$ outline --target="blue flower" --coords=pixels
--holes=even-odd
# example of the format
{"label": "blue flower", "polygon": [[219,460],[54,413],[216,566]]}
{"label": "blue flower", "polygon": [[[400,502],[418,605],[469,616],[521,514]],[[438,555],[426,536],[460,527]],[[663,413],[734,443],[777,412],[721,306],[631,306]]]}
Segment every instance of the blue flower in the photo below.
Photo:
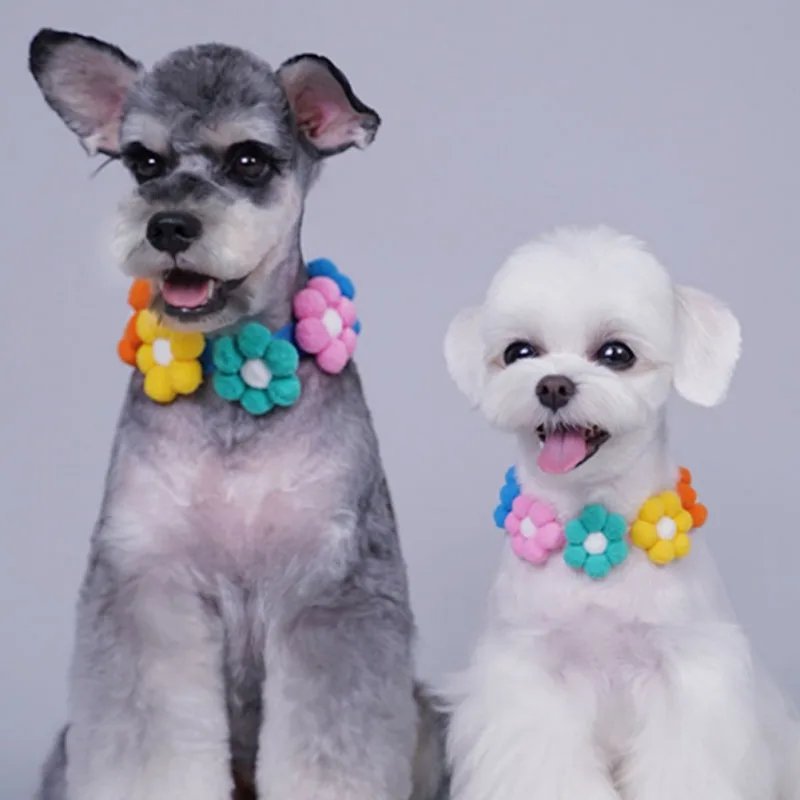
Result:
{"label": "blue flower", "polygon": [[604,578],[612,568],[622,563],[628,555],[628,547],[624,539],[628,526],[625,518],[618,514],[608,512],[605,507],[599,504],[585,506],[579,517],[568,522],[564,530],[568,545],[564,552],[564,559],[567,564],[575,569],[582,570],[591,578],[596,579]]}
{"label": "blue flower", "polygon": [[493,516],[496,526],[501,529],[505,529],[505,520],[507,516],[511,511],[514,500],[521,494],[521,489],[516,476],[516,469],[512,466],[507,471],[505,475],[505,482],[499,493],[499,504],[496,508]]}

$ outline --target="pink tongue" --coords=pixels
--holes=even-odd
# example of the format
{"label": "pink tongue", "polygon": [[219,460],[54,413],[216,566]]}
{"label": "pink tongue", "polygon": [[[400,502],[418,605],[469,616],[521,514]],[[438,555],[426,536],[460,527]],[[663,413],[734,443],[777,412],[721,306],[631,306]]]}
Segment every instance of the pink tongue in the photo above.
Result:
{"label": "pink tongue", "polygon": [[538,464],[542,471],[553,474],[563,474],[576,467],[587,456],[587,448],[585,440],[582,434],[575,432],[557,432],[547,434],[538,458]]}
{"label": "pink tongue", "polygon": [[162,294],[165,301],[174,307],[187,308],[196,308],[202,306],[207,302],[209,294],[209,287],[210,281],[206,281],[202,283],[186,285],[177,285],[164,282],[162,289]]}

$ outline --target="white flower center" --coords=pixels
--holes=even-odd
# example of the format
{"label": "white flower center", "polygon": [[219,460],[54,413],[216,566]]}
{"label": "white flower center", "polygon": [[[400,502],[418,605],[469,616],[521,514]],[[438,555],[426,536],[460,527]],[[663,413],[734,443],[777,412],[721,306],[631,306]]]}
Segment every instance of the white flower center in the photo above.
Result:
{"label": "white flower center", "polygon": [[677,532],[675,521],[671,518],[667,516],[663,516],[656,524],[656,529],[660,538],[666,540],[672,540]]}
{"label": "white flower center", "polygon": [[586,538],[584,544],[584,549],[591,555],[598,555],[602,554],[606,551],[608,543],[607,537],[601,532],[591,532]]}
{"label": "white flower center", "polygon": [[259,359],[248,359],[242,366],[240,370],[240,374],[245,383],[251,388],[260,389],[265,389],[270,383],[272,376],[265,363]]}
{"label": "white flower center", "polygon": [[168,339],[158,338],[153,342],[152,348],[154,360],[161,366],[168,366],[173,360],[170,343]]}
{"label": "white flower center", "polygon": [[324,313],[322,319],[322,323],[333,339],[337,338],[341,333],[344,326],[342,318],[336,310],[328,308]]}
{"label": "white flower center", "polygon": [[536,525],[529,519],[531,518],[525,517],[520,523],[519,529],[522,536],[527,539],[532,537],[536,534],[537,530]]}

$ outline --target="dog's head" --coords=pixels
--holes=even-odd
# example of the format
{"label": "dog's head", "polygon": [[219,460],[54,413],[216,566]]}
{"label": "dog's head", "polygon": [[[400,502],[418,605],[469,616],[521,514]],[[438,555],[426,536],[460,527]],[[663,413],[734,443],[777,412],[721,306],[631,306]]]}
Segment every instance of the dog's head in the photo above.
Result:
{"label": "dog's head", "polygon": [[493,424],[537,444],[539,469],[559,475],[577,470],[581,476],[608,474],[654,440],[672,385],[686,399],[708,407],[723,401],[739,354],[740,334],[737,319],[716,299],[696,289],[673,286],[665,270],[639,241],[604,228],[585,230],[561,230],[517,250],[494,278],[483,306],[463,310],[450,325],[444,346],[448,368],[457,385]]}
{"label": "dog's head", "polygon": [[205,331],[216,330],[262,310],[269,301],[270,278],[297,245],[306,193],[323,159],[354,146],[364,149],[373,139],[380,123],[379,115],[358,100],[344,75],[325,57],[304,54],[288,60],[276,71],[248,52],[214,43],[176,51],[148,70],[112,44],[75,34],[43,29],[30,44],[30,68],[47,101],[92,155],[98,152],[123,161],[136,185],[119,207],[115,240],[117,258],[126,274],[154,280],[156,308],[176,326]]}

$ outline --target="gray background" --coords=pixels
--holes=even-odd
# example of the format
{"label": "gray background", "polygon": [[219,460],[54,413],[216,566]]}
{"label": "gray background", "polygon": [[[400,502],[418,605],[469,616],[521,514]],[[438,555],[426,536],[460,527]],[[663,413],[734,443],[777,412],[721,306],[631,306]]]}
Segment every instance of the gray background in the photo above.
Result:
{"label": "gray background", "polygon": [[327,53],[348,74],[361,98],[381,111],[385,123],[371,151],[335,158],[313,196],[307,213],[306,256],[330,256],[357,281],[365,330],[359,358],[398,509],[420,630],[419,661],[421,673],[435,679],[464,664],[502,540],[490,517],[513,444],[471,414],[446,376],[440,349],[445,326],[458,308],[477,299],[508,250],[552,224],[604,222],[646,238],[678,279],[709,289],[728,300],[744,322],[745,353],[728,403],[712,413],[675,403],[673,438],[679,460],[691,467],[714,521],[705,531],[742,622],[769,667],[800,698],[796,613],[800,604],[798,514],[798,376],[794,315],[800,291],[797,267],[800,116],[797,98],[800,10],[792,0],[549,0],[484,3],[477,0],[376,0],[217,2],[5,0],[0,35],[0,167],[2,399],[0,461],[3,522],[0,583],[0,799],[23,797],[63,715],[74,606],[127,370],[115,359],[114,346],[127,318],[126,288],[105,254],[111,209],[127,179],[115,164],[90,183],[91,163],[39,96],[25,69],[27,40],[43,24],[107,37],[147,63],[178,46],[214,38],[251,48],[276,64],[299,50]]}

